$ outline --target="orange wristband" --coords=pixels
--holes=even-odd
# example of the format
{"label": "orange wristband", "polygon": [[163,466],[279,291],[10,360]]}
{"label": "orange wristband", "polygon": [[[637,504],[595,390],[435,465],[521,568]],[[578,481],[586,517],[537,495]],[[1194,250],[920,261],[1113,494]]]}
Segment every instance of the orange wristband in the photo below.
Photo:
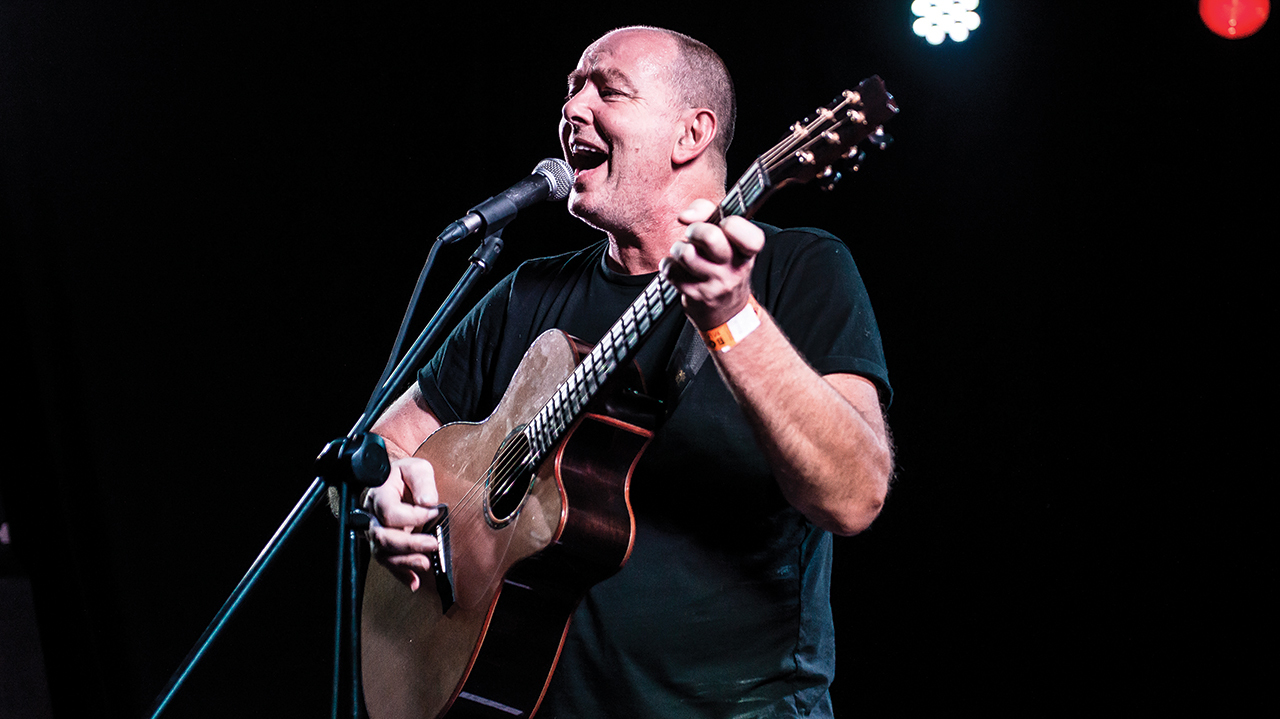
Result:
{"label": "orange wristband", "polygon": [[723,324],[710,330],[700,333],[706,343],[709,350],[724,352],[739,343],[747,336],[761,325],[760,316],[763,310],[752,294],[748,299],[748,303],[740,312]]}

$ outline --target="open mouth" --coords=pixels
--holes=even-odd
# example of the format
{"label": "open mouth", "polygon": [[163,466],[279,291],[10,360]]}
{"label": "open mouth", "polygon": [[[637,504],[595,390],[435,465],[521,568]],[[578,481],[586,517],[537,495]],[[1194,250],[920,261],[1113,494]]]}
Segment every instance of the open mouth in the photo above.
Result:
{"label": "open mouth", "polygon": [[578,143],[574,143],[571,147],[568,162],[576,173],[584,172],[600,166],[609,158],[607,153],[595,147]]}

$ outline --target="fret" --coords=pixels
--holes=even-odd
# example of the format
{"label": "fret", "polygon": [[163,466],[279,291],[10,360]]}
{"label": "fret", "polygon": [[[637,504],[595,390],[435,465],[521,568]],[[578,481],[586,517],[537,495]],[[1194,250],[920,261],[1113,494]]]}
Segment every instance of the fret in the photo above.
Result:
{"label": "fret", "polygon": [[600,371],[602,380],[608,377],[615,369],[618,363],[612,352],[608,352],[608,356],[603,357],[604,363],[601,367]]}
{"label": "fret", "polygon": [[621,319],[621,331],[627,348],[630,349],[634,348],[638,342],[637,325],[634,309],[628,309]]}
{"label": "fret", "polygon": [[[761,186],[752,186],[752,187],[746,189],[749,194],[749,199],[745,200],[745,205],[749,205],[754,204],[760,197],[763,193],[764,188]],[[745,207],[739,212],[735,214],[741,216],[746,214],[746,207]]]}
{"label": "fret", "polygon": [[764,197],[769,186],[768,177],[759,161],[753,163],[726,195],[725,199],[720,203],[721,216],[748,216]]}
{"label": "fret", "polygon": [[740,215],[745,213],[745,204],[742,195],[741,184],[737,184],[731,190],[721,205],[722,214],[731,215]]}
{"label": "fret", "polygon": [[586,359],[590,362],[590,368],[587,370],[590,372],[594,382],[598,385],[603,383],[607,377],[607,369],[599,363],[599,358],[593,354]]}

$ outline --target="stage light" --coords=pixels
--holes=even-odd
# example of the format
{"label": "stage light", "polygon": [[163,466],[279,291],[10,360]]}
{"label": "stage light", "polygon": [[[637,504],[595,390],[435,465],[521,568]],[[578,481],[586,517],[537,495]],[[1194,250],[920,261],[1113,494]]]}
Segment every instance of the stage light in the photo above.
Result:
{"label": "stage light", "polygon": [[968,38],[970,33],[980,25],[980,18],[976,11],[980,0],[914,0],[911,7],[912,13],[918,17],[913,24],[913,30],[917,35],[925,38],[930,44],[937,45],[941,43],[949,36],[953,41],[962,42]]}
{"label": "stage light", "polygon": [[1264,25],[1269,15],[1269,0],[1199,0],[1199,12],[1206,26],[1216,34],[1229,39],[1239,39],[1252,35]]}

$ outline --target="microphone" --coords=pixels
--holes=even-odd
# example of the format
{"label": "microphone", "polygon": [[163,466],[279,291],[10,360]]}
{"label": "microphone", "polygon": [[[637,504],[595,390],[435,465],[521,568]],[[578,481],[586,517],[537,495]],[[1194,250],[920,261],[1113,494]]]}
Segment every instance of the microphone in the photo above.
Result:
{"label": "microphone", "polygon": [[566,161],[549,158],[539,162],[531,174],[503,192],[488,199],[470,210],[467,215],[449,225],[436,240],[443,244],[451,244],[484,229],[486,236],[503,228],[516,216],[519,210],[544,200],[561,200],[567,197],[573,183],[573,172]]}

